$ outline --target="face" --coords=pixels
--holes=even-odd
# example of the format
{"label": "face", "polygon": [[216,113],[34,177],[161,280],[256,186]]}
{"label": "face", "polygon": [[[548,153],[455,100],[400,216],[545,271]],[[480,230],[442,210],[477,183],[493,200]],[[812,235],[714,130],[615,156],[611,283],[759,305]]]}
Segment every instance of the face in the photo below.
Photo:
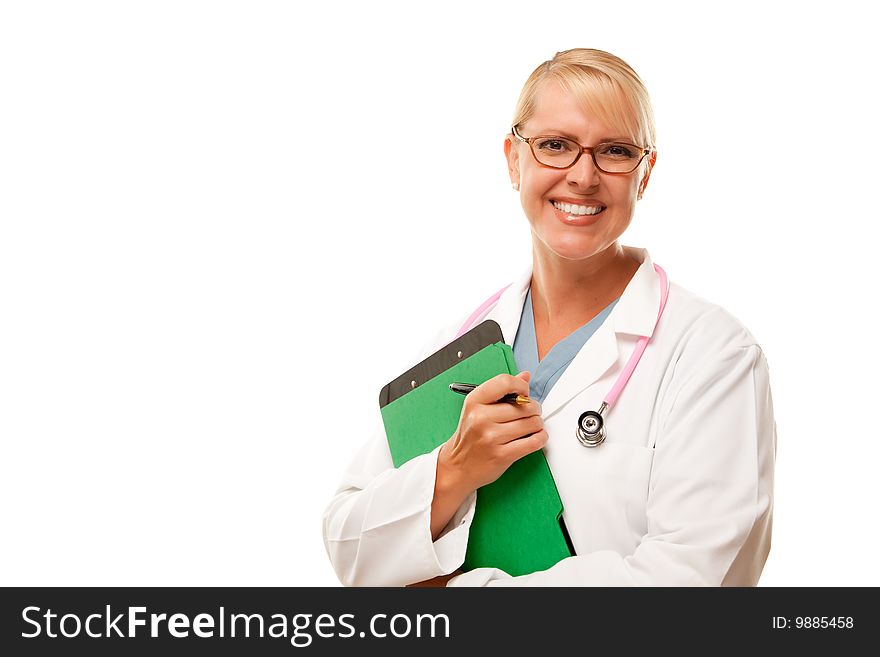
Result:
{"label": "face", "polygon": [[[531,226],[535,248],[545,251],[544,255],[569,260],[586,260],[598,255],[613,245],[631,222],[637,198],[647,183],[643,163],[631,175],[607,174],[597,169],[588,153],[583,153],[574,166],[563,170],[545,167],[534,159],[527,144],[509,136],[504,146],[511,180],[519,185],[521,203]],[[601,142],[618,141],[633,142],[627,134],[618,134],[609,126],[584,111],[573,95],[552,82],[547,82],[538,92],[534,115],[517,128],[522,137],[552,135],[569,137],[584,146],[593,146]]]}

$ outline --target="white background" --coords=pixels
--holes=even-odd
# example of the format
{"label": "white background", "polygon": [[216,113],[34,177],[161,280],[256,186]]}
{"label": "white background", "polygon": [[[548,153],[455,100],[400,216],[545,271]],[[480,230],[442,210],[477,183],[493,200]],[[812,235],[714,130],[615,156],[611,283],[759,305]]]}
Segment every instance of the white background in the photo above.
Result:
{"label": "white background", "polygon": [[508,180],[501,147],[521,85],[535,66],[567,47],[597,47],[619,54],[639,72],[651,92],[658,124],[659,156],[650,186],[622,243],[646,248],[677,283],[729,309],[754,333],[769,360],[779,436],[773,545],[761,585],[878,585],[878,447],[876,205],[869,193],[877,179],[876,27],[860,3],[659,3],[591,2],[421,3],[153,2],[6,2],[0,11],[0,583],[7,585],[338,585],[321,540],[321,515],[350,459],[378,421],[377,390],[404,369],[435,330],[474,308],[530,262],[529,229]]}

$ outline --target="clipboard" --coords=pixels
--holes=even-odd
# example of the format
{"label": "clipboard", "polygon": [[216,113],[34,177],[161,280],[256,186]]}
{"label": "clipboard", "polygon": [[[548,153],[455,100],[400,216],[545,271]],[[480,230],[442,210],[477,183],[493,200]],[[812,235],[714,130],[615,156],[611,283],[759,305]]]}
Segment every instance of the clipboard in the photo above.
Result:
{"label": "clipboard", "polygon": [[[380,409],[394,465],[398,467],[413,458],[431,451],[446,441],[456,431],[465,397],[448,389],[449,382],[457,381],[480,384],[501,373],[517,374],[518,370],[511,347],[504,342],[500,326],[492,320],[486,320],[425,359],[384,386],[379,395]],[[563,506],[543,451],[539,450],[515,462],[494,482],[478,489],[475,515],[470,528],[466,555],[462,569],[467,570],[480,567],[494,567],[516,576],[547,569],[575,552],[563,520]]]}

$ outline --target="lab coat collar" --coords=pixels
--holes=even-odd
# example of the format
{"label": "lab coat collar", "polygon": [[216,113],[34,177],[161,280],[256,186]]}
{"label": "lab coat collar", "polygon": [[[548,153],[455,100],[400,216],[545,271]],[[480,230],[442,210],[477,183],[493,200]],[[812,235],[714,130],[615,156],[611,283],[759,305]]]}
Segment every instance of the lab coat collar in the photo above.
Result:
{"label": "lab coat collar", "polygon": [[[633,247],[624,246],[625,251],[641,263],[609,316],[589,339],[551,390],[542,405],[543,417],[547,418],[573,397],[594,383],[618,362],[621,341],[634,345],[634,340],[619,336],[623,334],[652,336],[656,322],[660,299],[660,283],[647,250]],[[512,346],[516,336],[525,299],[532,277],[531,263],[504,293],[486,318],[498,322],[507,343]]]}
{"label": "lab coat collar", "polygon": [[624,246],[625,251],[640,262],[640,266],[628,284],[609,318],[613,323],[616,332],[640,336],[652,337],[657,320],[661,295],[660,281],[647,250]]}

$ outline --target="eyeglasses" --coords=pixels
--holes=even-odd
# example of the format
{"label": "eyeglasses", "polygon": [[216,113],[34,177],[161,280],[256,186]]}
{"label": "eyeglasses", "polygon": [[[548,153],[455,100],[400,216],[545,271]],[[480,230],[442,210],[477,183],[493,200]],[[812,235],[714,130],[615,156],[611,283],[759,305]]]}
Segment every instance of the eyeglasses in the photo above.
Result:
{"label": "eyeglasses", "polygon": [[589,153],[597,169],[607,174],[627,174],[633,172],[652,150],[623,142],[600,143],[593,147],[587,147],[567,138],[549,135],[526,138],[520,135],[515,125],[512,129],[513,136],[519,140],[528,144],[534,158],[539,164],[556,169],[566,169],[574,166],[584,152]]}

